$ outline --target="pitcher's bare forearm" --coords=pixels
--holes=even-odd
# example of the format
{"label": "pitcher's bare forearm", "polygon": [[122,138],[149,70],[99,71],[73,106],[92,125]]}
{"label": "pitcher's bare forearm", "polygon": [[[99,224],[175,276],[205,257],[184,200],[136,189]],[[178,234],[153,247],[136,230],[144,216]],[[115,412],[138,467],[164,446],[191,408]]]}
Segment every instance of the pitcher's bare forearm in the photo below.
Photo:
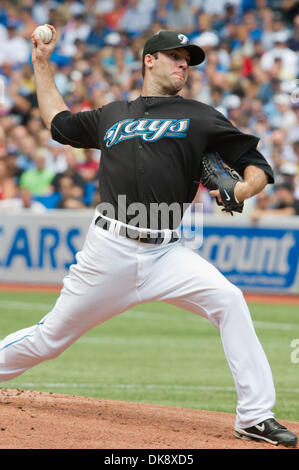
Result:
{"label": "pitcher's bare forearm", "polygon": [[52,120],[56,114],[62,111],[69,109],[60,93],[59,92],[55,84],[54,78],[49,63],[38,62],[34,64],[34,73],[36,85],[36,90],[39,108],[41,115],[46,127],[50,129]]}
{"label": "pitcher's bare forearm", "polygon": [[50,42],[45,45],[37,33],[33,32],[32,37],[31,37],[33,45],[32,58],[38,103],[41,115],[46,127],[50,129],[52,120],[57,113],[65,110],[69,110],[63,98],[59,92],[56,86],[49,61],[52,53],[56,45],[56,36],[57,36],[55,28],[52,25],[48,25],[52,32],[52,38]]}
{"label": "pitcher's bare forearm", "polygon": [[[243,176],[243,181],[237,182],[234,191],[235,197],[238,202],[242,202],[249,198],[250,198],[261,192],[268,183],[268,178],[265,172],[260,168],[253,165],[250,165],[245,168]],[[220,203],[221,199],[220,193],[218,189],[209,192],[210,195],[217,198]]]}
{"label": "pitcher's bare forearm", "polygon": [[245,168],[243,178],[243,182],[237,184],[235,190],[236,197],[240,201],[244,201],[244,200],[254,196],[262,191],[267,184],[268,180],[267,176],[263,170],[255,166],[251,165]]}

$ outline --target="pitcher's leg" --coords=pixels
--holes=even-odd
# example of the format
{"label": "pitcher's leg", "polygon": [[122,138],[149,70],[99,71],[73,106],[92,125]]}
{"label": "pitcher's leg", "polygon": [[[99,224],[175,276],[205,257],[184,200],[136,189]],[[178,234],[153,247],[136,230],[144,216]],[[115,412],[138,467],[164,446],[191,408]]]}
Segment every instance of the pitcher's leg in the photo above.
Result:
{"label": "pitcher's leg", "polygon": [[275,393],[271,370],[265,354],[256,334],[248,308],[241,291],[233,285],[212,265],[198,255],[185,247],[179,245],[169,251],[157,264],[152,272],[150,288],[151,292],[160,292],[160,299],[205,317],[211,321],[214,326],[220,330],[225,355],[234,378],[238,399],[236,425],[242,427],[248,427],[274,415],[271,411],[275,402]]}
{"label": "pitcher's leg", "polygon": [[[72,344],[75,340],[84,334],[93,324],[85,319],[95,317],[96,312],[95,309],[99,309],[99,305],[96,300],[93,305],[84,301],[84,295],[80,298],[75,296],[77,303],[73,306],[73,300],[70,300],[70,287],[64,287],[56,304],[52,310],[37,324],[27,328],[14,332],[1,341],[0,346],[0,381],[6,381],[18,376],[30,368],[44,361],[56,357]],[[100,313],[97,317],[99,323],[105,319]],[[73,315],[78,320],[72,320]],[[68,284],[73,281],[70,277]],[[71,297],[75,298],[72,292]],[[105,312],[103,305],[102,312]]]}
{"label": "pitcher's leg", "polygon": [[36,325],[18,331],[8,336],[0,342],[0,382],[6,381],[18,376],[27,370],[43,361],[56,357],[87,331],[93,327],[126,310],[137,302],[135,287],[136,269],[133,256],[125,251],[123,246],[121,264],[118,251],[114,247],[115,241],[105,237],[99,240],[100,235],[92,230],[88,235],[85,245],[82,251],[77,254],[77,264],[71,266],[69,275],[64,279],[64,286],[54,308]]}
{"label": "pitcher's leg", "polygon": [[236,422],[237,427],[249,427],[273,416],[272,409],[275,403],[275,392],[271,370],[267,358],[255,332],[247,305],[240,290],[230,284],[225,287],[212,289],[208,294],[208,306],[203,302],[200,294],[191,295],[184,300],[180,299],[170,302],[178,306],[201,315],[204,314],[220,332],[224,353],[232,373],[238,398]]}

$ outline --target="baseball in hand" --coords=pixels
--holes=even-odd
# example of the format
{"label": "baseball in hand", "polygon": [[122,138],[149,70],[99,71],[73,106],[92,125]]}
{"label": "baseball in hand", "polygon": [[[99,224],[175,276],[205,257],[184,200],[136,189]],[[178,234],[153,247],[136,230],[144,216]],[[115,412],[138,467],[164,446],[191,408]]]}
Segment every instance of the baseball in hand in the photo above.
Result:
{"label": "baseball in hand", "polygon": [[37,27],[34,32],[35,33],[39,34],[40,37],[44,43],[48,43],[51,41],[52,37],[52,32],[50,28],[46,25],[41,25]]}

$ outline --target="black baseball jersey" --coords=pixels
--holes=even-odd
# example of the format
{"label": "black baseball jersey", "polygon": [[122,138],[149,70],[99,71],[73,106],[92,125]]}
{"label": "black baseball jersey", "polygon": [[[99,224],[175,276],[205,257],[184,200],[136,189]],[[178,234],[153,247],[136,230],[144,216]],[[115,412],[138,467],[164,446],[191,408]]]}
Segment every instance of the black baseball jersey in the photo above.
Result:
{"label": "black baseball jersey", "polygon": [[[140,97],[133,101],[116,101],[98,109],[74,114],[68,111],[59,112],[52,121],[51,131],[53,139],[63,144],[67,144],[78,148],[92,148],[101,149],[101,155],[99,175],[99,186],[101,202],[112,204],[116,211],[116,218],[127,223],[134,217],[127,214],[128,205],[142,202],[148,209],[151,203],[170,205],[175,202],[186,208],[186,203],[191,203],[196,194],[201,176],[201,157],[206,150],[218,151],[227,164],[242,174],[247,165],[254,165],[263,169],[267,175],[269,183],[273,183],[273,172],[265,159],[256,149],[259,139],[254,136],[242,133],[235,127],[219,112],[212,107],[194,100],[185,99],[178,95],[173,97]],[[120,195],[126,195],[126,207],[119,207]]]}

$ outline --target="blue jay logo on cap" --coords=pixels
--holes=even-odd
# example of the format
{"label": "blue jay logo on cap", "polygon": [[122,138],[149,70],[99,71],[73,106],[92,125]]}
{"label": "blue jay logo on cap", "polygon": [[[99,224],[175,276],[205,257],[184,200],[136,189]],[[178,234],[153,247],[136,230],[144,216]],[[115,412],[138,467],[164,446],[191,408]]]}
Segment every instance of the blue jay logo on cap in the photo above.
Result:
{"label": "blue jay logo on cap", "polygon": [[186,36],[183,34],[179,34],[178,37],[179,41],[180,39],[181,44],[187,44],[189,41],[187,37],[188,36]]}

